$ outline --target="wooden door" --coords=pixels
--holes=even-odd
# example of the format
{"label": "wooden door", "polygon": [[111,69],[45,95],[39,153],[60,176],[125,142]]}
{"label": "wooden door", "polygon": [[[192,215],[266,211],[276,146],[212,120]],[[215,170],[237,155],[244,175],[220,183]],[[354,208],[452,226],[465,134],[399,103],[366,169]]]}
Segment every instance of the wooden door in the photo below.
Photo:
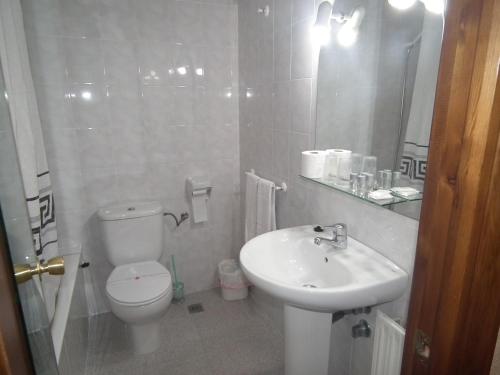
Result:
{"label": "wooden door", "polygon": [[[498,73],[500,57],[500,0],[449,0],[447,11],[434,115],[425,191],[421,217],[403,363],[402,374],[489,374],[500,321],[500,82]],[[421,356],[415,348],[420,342],[419,337],[427,337],[430,343]]]}
{"label": "wooden door", "polygon": [[0,332],[0,374],[13,375],[24,375],[33,374],[32,360],[30,355],[27,338],[22,320],[22,310],[17,298],[12,267],[8,254],[8,250],[2,220],[0,215],[0,285],[1,307]]}

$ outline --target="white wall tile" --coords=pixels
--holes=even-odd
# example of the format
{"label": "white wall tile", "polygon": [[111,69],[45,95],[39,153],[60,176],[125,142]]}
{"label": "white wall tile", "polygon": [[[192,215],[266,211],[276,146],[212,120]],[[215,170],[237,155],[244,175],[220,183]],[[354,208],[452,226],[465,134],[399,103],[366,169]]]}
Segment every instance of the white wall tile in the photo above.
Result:
{"label": "white wall tile", "polygon": [[33,80],[35,84],[49,85],[63,87],[66,82],[66,66],[64,50],[61,40],[57,37],[49,36],[38,36],[27,34],[27,42]]}
{"label": "white wall tile", "polygon": [[102,83],[104,74],[104,66],[98,38],[65,38],[63,46],[66,60],[68,77],[69,83],[76,84]]}
{"label": "white wall tile", "polygon": [[98,26],[101,38],[111,40],[132,40],[136,39],[138,34],[137,29],[135,6],[135,2],[132,0],[97,0],[98,16]]}
{"label": "white wall tile", "polygon": [[274,121],[273,128],[276,130],[283,130],[287,131],[291,129],[291,119],[290,88],[290,81],[276,82],[274,86],[273,99],[273,113]]}
{"label": "white wall tile", "polygon": [[35,91],[39,94],[37,98],[38,105],[41,123],[44,128],[55,128],[59,129],[66,128],[73,128],[74,124],[70,104],[69,96],[66,90],[62,87],[38,86]]}
{"label": "white wall tile", "polygon": [[312,25],[312,19],[307,19],[297,23],[292,26],[291,64],[291,75],[292,79],[308,78],[312,78],[312,61],[313,51],[310,34]]}
{"label": "white wall tile", "polygon": [[77,129],[78,146],[81,163],[83,170],[87,169],[112,167],[113,163],[111,137],[111,132],[106,129],[86,128],[86,129]]}
{"label": "white wall tile", "polygon": [[293,0],[293,4],[292,23],[294,24],[303,20],[310,18],[314,16],[314,0]]}
{"label": "white wall tile", "polygon": [[292,9],[292,0],[275,0],[274,26],[275,33],[289,32],[291,31]]}
{"label": "white wall tile", "polygon": [[139,68],[137,54],[137,50],[135,45],[132,41],[100,40],[100,46],[103,56],[105,72],[104,81],[107,84],[111,84],[123,86],[131,86],[137,88],[139,75]]}
{"label": "white wall tile", "polygon": [[70,37],[95,37],[99,36],[98,21],[97,23],[98,13],[97,4],[95,0],[69,0],[60,2],[60,11],[62,15],[63,27],[63,33],[62,35]]}
{"label": "white wall tile", "polygon": [[180,43],[195,44],[201,42],[203,35],[202,26],[201,6],[199,3],[184,1],[175,1],[174,8],[175,6],[174,31],[174,41]]}
{"label": "white wall tile", "polygon": [[108,86],[106,90],[105,106],[107,107],[109,119],[109,127],[119,132],[125,132],[129,129],[134,129],[141,128],[143,124],[141,109],[141,102],[138,91],[133,89],[126,89],[121,86]]}
{"label": "white wall tile", "polygon": [[23,0],[21,2],[23,11],[23,15],[25,30],[28,33],[32,33],[37,35],[52,36],[61,35],[63,24],[62,22],[60,9],[58,0]]}
{"label": "white wall tile", "polygon": [[176,86],[173,90],[173,107],[172,114],[171,125],[180,126],[182,127],[194,125],[196,104],[195,101],[195,92],[193,87],[189,86]]}
{"label": "white wall tile", "polygon": [[100,168],[87,169],[83,170],[84,192],[84,198],[86,198],[88,209],[93,210],[113,202],[117,199],[118,189],[116,177],[114,170],[111,168],[106,168],[98,167]]}
{"label": "white wall tile", "polygon": [[273,175],[281,177],[283,179],[288,180],[289,172],[289,133],[286,131],[275,130],[273,133]]}
{"label": "white wall tile", "polygon": [[51,169],[72,170],[80,170],[80,155],[78,151],[78,146],[79,142],[76,129],[56,129],[44,127],[42,130],[46,146],[48,162]]}
{"label": "white wall tile", "polygon": [[236,17],[234,6],[230,5],[226,5],[202,4],[201,7],[202,16],[201,24],[203,37],[206,44],[212,47],[223,45],[224,46],[232,46],[236,40],[234,32],[236,28]]}
{"label": "white wall tile", "polygon": [[174,24],[174,1],[152,0],[143,0],[135,2],[136,15],[137,19],[137,26],[139,38],[143,40],[173,40]]}
{"label": "white wall tile", "polygon": [[310,79],[302,79],[300,80],[295,80],[291,81],[291,87],[290,91],[291,99],[291,117],[292,131],[309,134],[311,127],[311,97],[312,83]]}
{"label": "white wall tile", "polygon": [[84,183],[82,174],[80,169],[57,169],[51,171],[51,176],[53,183],[53,189],[55,198],[57,201],[57,210],[66,211],[81,211],[85,209],[87,204],[85,197]]}
{"label": "white wall tile", "polygon": [[68,93],[72,111],[72,115],[75,127],[81,129],[89,128],[98,129],[103,129],[109,126],[109,119],[107,109],[105,104],[106,92],[106,88],[101,84],[84,84],[80,85],[70,85]]}
{"label": "white wall tile", "polygon": [[274,61],[275,81],[283,81],[290,80],[291,74],[291,31],[281,31],[274,35],[275,40],[274,45]]}
{"label": "white wall tile", "polygon": [[171,84],[175,70],[173,63],[174,53],[174,44],[168,41],[160,40],[156,40],[140,39],[137,43],[140,77],[141,82],[145,85],[164,85]]}

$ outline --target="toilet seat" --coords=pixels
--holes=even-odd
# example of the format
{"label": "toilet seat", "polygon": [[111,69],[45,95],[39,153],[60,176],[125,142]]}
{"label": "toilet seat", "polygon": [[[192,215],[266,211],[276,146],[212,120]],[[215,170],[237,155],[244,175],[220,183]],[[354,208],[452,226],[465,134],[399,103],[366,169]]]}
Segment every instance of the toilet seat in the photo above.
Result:
{"label": "toilet seat", "polygon": [[136,306],[150,304],[164,297],[167,293],[172,292],[172,285],[171,276],[168,270],[158,262],[154,261],[148,261],[144,262],[134,263],[119,266],[114,269],[107,280],[106,287],[106,291],[108,296],[119,304],[131,306]]}

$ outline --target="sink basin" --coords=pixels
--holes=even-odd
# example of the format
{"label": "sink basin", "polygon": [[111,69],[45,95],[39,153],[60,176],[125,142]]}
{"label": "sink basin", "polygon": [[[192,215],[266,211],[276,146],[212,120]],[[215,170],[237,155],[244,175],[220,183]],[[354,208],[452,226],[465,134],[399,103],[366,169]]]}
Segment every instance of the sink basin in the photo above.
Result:
{"label": "sink basin", "polygon": [[401,296],[406,288],[408,281],[408,274],[395,264],[380,254],[352,238],[348,238],[348,249],[337,249],[326,243],[315,245],[313,239],[318,236],[328,237],[328,233],[316,233],[312,225],[285,229],[267,233],[254,238],[244,245],[240,254],[241,266],[246,276],[254,285],[290,305],[316,311],[335,311],[375,305],[393,300]]}
{"label": "sink basin", "polygon": [[319,246],[313,242],[318,235],[325,237],[329,234],[314,232],[313,226],[303,226],[270,232],[259,236],[246,243],[240,253],[240,262],[245,275],[255,286],[284,301],[285,359],[285,375],[302,375],[306,374],[329,375],[332,312],[375,305],[393,300],[401,296],[407,287],[408,279],[407,273],[395,264],[380,254],[352,238],[348,238],[346,249],[336,249],[331,244],[323,243]]}

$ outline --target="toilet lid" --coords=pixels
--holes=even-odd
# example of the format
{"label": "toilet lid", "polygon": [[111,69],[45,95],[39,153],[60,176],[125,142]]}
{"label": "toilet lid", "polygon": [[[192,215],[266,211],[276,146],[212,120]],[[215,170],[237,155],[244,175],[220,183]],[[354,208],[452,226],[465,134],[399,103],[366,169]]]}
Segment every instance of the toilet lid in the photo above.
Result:
{"label": "toilet lid", "polygon": [[171,277],[169,271],[163,266],[157,262],[153,261],[147,261],[119,266],[114,269],[108,279],[106,285],[106,290],[108,295],[119,303],[133,305],[150,303],[164,295],[171,287]]}

